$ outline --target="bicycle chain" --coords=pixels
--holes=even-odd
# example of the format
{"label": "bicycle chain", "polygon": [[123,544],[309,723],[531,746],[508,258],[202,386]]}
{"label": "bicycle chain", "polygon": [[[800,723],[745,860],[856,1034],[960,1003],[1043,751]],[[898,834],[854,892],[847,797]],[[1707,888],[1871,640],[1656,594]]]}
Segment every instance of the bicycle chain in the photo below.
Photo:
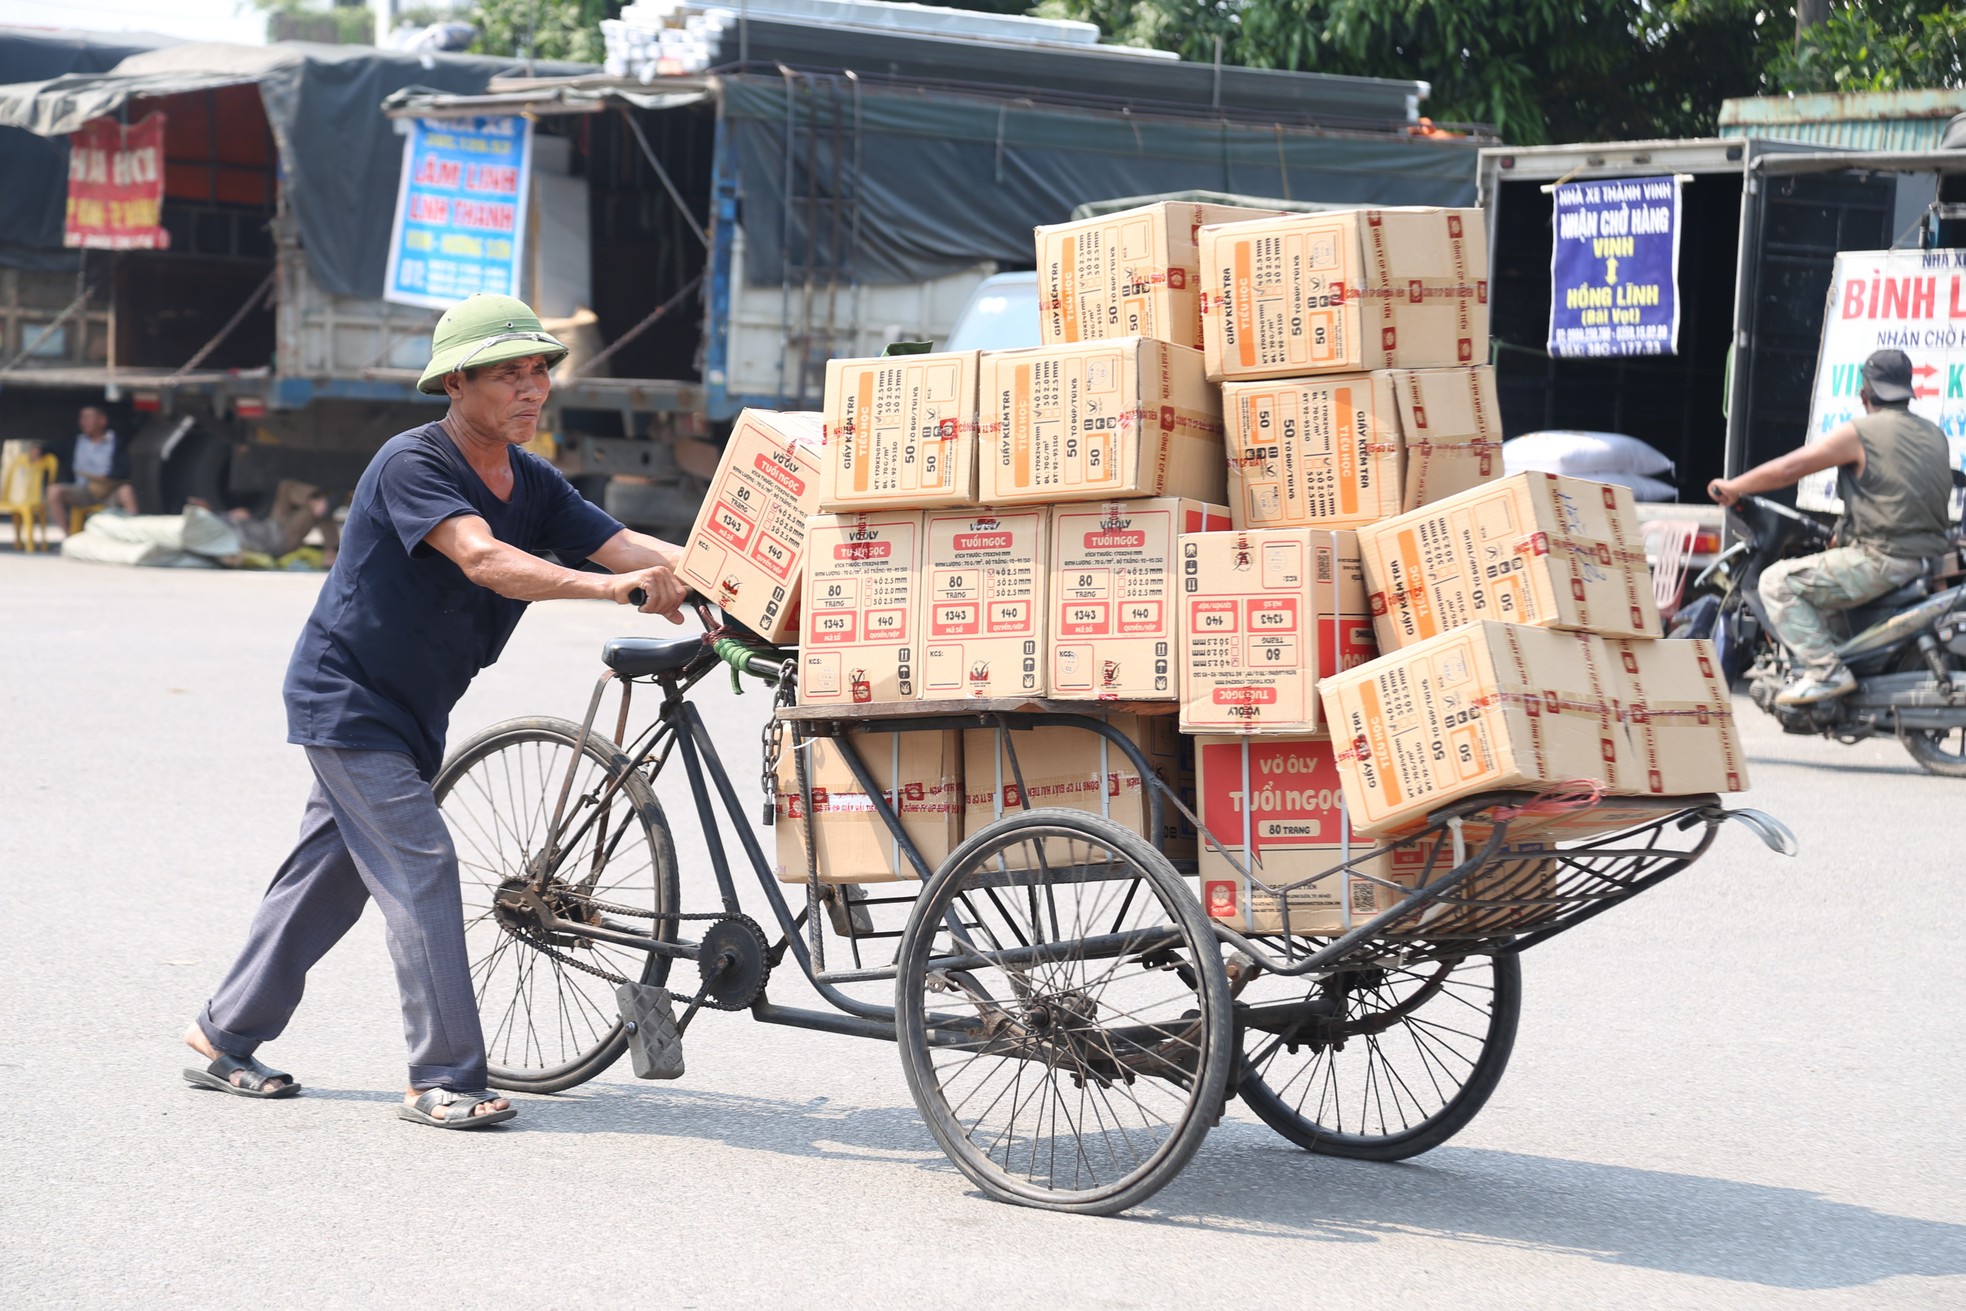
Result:
{"label": "bicycle chain", "polygon": [[[733,918],[729,912],[668,912],[650,911],[608,903],[570,891],[561,891],[557,896],[577,901],[594,910],[635,918],[678,923],[685,921],[720,921]],[[573,958],[527,931],[508,927],[507,931],[533,949],[561,963],[617,985],[632,982],[627,978],[586,962]],[[740,914],[734,918],[748,918]]]}

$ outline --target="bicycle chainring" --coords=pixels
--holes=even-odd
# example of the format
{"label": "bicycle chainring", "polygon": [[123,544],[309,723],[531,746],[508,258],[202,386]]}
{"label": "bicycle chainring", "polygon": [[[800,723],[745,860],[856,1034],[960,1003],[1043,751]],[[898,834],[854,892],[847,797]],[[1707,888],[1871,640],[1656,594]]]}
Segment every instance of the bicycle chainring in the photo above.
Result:
{"label": "bicycle chainring", "polygon": [[762,995],[771,971],[768,939],[758,924],[745,915],[723,915],[704,932],[699,947],[698,966],[703,982],[701,991],[702,1003],[715,1009],[733,1011],[746,1009]]}

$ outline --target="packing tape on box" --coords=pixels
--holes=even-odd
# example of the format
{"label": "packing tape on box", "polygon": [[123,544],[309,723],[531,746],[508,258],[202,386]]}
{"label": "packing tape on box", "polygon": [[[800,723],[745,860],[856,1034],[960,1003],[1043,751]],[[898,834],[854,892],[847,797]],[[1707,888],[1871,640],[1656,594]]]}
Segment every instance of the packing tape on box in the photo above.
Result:
{"label": "packing tape on box", "polygon": [[[1162,430],[1193,429],[1212,435],[1220,435],[1221,425],[1181,413],[1171,405],[1124,410],[1111,417],[1111,430],[1123,431],[1132,426],[1153,424]],[[1000,420],[982,421],[975,425],[975,431],[984,436],[1001,435],[1010,425]],[[1080,425],[1085,421],[1082,415]]]}

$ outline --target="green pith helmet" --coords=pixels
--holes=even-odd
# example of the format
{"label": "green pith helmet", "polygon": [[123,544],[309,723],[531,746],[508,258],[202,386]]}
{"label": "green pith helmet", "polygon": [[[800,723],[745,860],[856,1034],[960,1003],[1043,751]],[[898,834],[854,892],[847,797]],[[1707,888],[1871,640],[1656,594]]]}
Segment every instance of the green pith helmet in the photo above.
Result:
{"label": "green pith helmet", "polygon": [[539,317],[521,300],[507,296],[479,293],[445,311],[433,330],[430,361],[418,382],[418,391],[437,396],[445,393],[444,379],[449,373],[469,366],[484,365],[536,354],[547,354],[549,364],[556,364],[568,354],[568,348],[545,331]]}

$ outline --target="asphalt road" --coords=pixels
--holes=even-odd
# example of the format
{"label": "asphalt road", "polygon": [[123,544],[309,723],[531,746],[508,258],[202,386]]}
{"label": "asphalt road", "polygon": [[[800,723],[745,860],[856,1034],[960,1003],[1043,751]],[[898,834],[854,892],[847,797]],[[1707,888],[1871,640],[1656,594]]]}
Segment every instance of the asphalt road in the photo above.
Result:
{"label": "asphalt road", "polygon": [[[1795,828],[1803,854],[1791,861],[1730,830],[1703,866],[1527,957],[1524,1020],[1508,1076],[1483,1114],[1451,1144],[1398,1167],[1307,1157],[1235,1106],[1179,1180],[1128,1217],[1089,1220],[984,1201],[944,1160],[918,1121],[891,1047],[710,1015],[690,1032],[684,1080],[641,1084],[623,1066],[566,1096],[523,1098],[515,1127],[479,1135],[434,1133],[394,1119],[403,1059],[393,977],[373,912],[317,972],[296,1023],[266,1055],[308,1085],[302,1099],[259,1104],[189,1090],[178,1036],[236,950],[257,896],[292,838],[309,780],[301,751],[285,744],[279,679],[318,578],[101,568],[0,553],[0,861],[14,905],[0,967],[0,1305],[751,1306],[1950,1307],[1966,1306],[1966,1129],[1962,1129],[1962,784],[1923,776],[1893,742],[1848,747],[1780,736],[1743,702],[1758,804]],[[538,606],[456,712],[453,739],[519,713],[579,717],[606,638],[638,622],[595,603]],[[729,729],[731,765],[746,793],[764,698],[705,684],[706,716]],[[700,836],[680,822],[686,903],[707,888]],[[673,781],[664,791],[672,817],[690,813]],[[797,1005],[804,989],[775,981],[773,997]]]}

